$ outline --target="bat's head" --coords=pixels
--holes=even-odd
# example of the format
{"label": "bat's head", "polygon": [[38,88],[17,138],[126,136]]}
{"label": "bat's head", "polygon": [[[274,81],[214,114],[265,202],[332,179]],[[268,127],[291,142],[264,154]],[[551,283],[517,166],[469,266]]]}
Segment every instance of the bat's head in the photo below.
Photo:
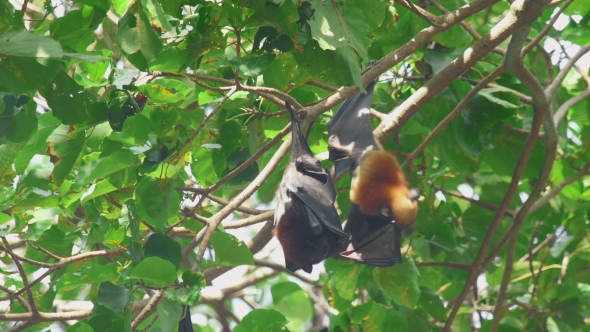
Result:
{"label": "bat's head", "polygon": [[403,229],[407,229],[413,225],[417,216],[418,208],[418,200],[420,196],[420,191],[417,189],[409,189],[404,185],[398,185],[391,192],[391,200],[389,206],[382,208],[382,214],[387,215],[386,213],[391,213],[390,217],[393,217],[397,226]]}

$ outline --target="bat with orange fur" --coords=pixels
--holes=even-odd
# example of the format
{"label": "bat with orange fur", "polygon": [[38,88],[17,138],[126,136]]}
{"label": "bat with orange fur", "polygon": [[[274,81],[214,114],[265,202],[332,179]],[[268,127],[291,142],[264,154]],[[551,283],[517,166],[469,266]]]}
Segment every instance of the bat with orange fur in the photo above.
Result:
{"label": "bat with orange fur", "polygon": [[395,157],[383,148],[374,138],[370,120],[370,107],[376,81],[367,84],[366,93],[358,93],[346,100],[328,124],[328,140],[330,160],[334,161],[336,177],[349,170],[352,177],[350,193],[351,205],[343,231],[352,235],[347,249],[340,254],[339,258],[375,266],[390,266],[401,263],[401,239],[402,231],[411,229],[417,216],[417,200],[420,194],[417,190],[408,188],[404,174]]}
{"label": "bat with orange fur", "polygon": [[336,190],[331,177],[321,166],[319,160],[314,157],[302,133],[299,119],[289,103],[285,103],[291,114],[292,135],[291,152],[290,159],[276,194],[277,204],[275,210],[275,234],[283,248],[287,270],[294,272],[300,268],[309,273],[312,271],[312,266],[330,257],[336,256],[344,249],[349,238],[342,230],[342,226],[334,204]]}

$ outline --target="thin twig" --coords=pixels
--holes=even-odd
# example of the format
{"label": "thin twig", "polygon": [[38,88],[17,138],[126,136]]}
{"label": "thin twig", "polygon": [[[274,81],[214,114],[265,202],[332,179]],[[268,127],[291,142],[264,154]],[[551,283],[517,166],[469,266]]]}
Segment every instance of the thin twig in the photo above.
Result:
{"label": "thin twig", "polygon": [[28,301],[30,307],[30,311],[34,319],[39,318],[39,311],[35,302],[35,297],[34,299],[33,293],[26,274],[22,265],[18,258],[10,249],[9,244],[5,237],[2,235],[1,239],[4,244],[6,248],[4,248],[8,255],[10,255],[13,261],[16,266],[22,280],[25,289],[27,293]]}
{"label": "thin twig", "polygon": [[[446,190],[437,186],[430,182],[430,185],[437,190],[438,190],[445,194],[465,200],[473,204],[492,211],[498,211],[499,207],[495,205],[477,200],[452,191]],[[506,209],[505,215],[513,218],[517,214],[513,211]]]}
{"label": "thin twig", "polygon": [[159,302],[163,297],[163,292],[161,291],[156,291],[149,302],[148,303],[143,309],[135,318],[132,322],[131,324],[131,328],[133,329],[137,328],[138,325],[150,315],[152,311],[155,311],[156,307]]}
{"label": "thin twig", "polygon": [[247,218],[225,224],[222,224],[225,229],[233,229],[240,228],[256,224],[262,222],[274,219],[274,212],[275,211],[271,210],[264,213]]}
{"label": "thin twig", "polygon": [[427,267],[431,266],[438,267],[446,267],[465,270],[469,271],[472,269],[471,265],[463,264],[459,263],[445,262],[420,262],[415,264],[418,267]]}

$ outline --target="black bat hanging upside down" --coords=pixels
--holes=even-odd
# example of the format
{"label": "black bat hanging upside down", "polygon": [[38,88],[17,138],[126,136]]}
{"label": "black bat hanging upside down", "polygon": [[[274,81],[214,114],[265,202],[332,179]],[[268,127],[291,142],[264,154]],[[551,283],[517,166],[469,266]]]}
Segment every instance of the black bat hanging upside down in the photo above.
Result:
{"label": "black bat hanging upside down", "polygon": [[302,269],[309,274],[312,270],[312,266],[330,257],[337,256],[346,246],[349,237],[343,232],[339,217],[334,205],[336,190],[331,177],[321,166],[319,160],[314,157],[302,133],[299,119],[290,104],[286,103],[291,115],[292,137],[290,160],[285,170],[282,181],[276,194],[277,204],[275,210],[275,234],[282,245],[285,257],[286,268],[291,271]]}
{"label": "black bat hanging upside down", "polygon": [[366,94],[358,93],[347,99],[328,124],[329,146],[329,156],[335,165],[336,177],[347,170],[351,172],[352,180],[350,193],[351,205],[343,232],[351,234],[351,240],[346,251],[342,252],[339,258],[364,264],[383,267],[401,263],[401,240],[402,230],[410,229],[414,224],[417,214],[417,200],[420,194],[418,190],[408,188],[404,174],[395,157],[383,149],[373,136],[370,120],[370,106],[376,82],[372,81],[366,88]]}

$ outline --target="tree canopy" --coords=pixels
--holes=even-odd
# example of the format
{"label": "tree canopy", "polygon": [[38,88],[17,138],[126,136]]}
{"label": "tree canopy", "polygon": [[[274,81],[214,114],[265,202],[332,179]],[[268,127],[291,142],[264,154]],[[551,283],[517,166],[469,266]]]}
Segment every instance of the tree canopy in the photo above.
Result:
{"label": "tree canopy", "polygon": [[[54,1],[0,0],[0,308],[1,331],[176,331],[188,308],[197,331],[392,331],[586,331],[590,317],[590,57],[590,7],[585,0],[348,0],[344,1],[246,0],[90,0]],[[326,124],[343,102],[377,78],[371,112],[375,137],[401,162],[410,185],[422,191],[414,233],[404,236],[402,264],[384,269],[329,258],[310,274],[286,271],[280,246],[273,236],[274,195],[285,168],[290,145],[290,120],[284,101],[305,109],[310,149],[325,167],[329,167]],[[336,181],[338,210],[343,221],[350,206],[350,175]]]}

